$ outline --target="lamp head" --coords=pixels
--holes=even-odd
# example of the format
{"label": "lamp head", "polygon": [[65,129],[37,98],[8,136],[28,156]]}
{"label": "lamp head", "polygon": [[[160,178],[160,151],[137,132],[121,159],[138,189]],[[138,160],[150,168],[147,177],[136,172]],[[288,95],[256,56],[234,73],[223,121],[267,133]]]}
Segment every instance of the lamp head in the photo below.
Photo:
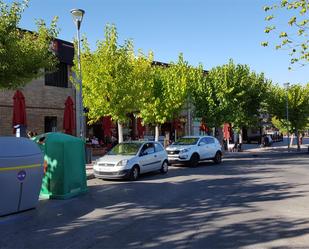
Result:
{"label": "lamp head", "polygon": [[69,12],[71,12],[73,19],[73,20],[76,25],[79,31],[81,23],[84,15],[85,13],[85,11],[81,9],[73,9]]}

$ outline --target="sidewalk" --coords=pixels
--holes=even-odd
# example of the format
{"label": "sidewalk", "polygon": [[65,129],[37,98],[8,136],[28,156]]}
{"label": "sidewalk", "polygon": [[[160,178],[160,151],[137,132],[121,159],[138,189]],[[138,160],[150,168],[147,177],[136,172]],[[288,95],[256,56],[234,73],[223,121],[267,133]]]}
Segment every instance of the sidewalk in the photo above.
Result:
{"label": "sidewalk", "polygon": [[245,144],[241,147],[244,149],[240,152],[231,152],[225,151],[224,153],[224,157],[227,158],[232,157],[236,157],[249,156],[253,154],[261,154],[266,155],[277,154],[277,155],[281,154],[294,153],[308,153],[308,148],[309,144],[305,144],[301,145],[301,149],[299,152],[297,149],[297,145],[294,145],[290,147],[289,152],[287,146],[287,145],[282,142],[276,142],[278,143],[273,143],[273,145],[269,147],[262,147],[258,144]]}
{"label": "sidewalk", "polygon": [[93,163],[101,156],[92,156],[92,163],[88,164],[86,164],[86,172],[87,180],[93,179],[94,178],[93,169]]}

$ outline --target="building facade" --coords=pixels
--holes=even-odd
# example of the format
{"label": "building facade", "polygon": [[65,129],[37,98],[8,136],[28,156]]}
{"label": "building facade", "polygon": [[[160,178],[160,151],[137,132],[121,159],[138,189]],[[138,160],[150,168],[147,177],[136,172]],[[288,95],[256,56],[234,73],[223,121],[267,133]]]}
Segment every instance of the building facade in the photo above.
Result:
{"label": "building facade", "polygon": [[[39,133],[54,131],[63,131],[63,118],[66,98],[70,95],[74,101],[75,99],[75,89],[70,82],[71,68],[73,62],[74,48],[72,43],[57,39],[53,43],[53,48],[60,62],[55,72],[46,74],[39,78],[34,80],[18,90],[22,92],[25,98],[27,123],[27,129]],[[13,115],[13,97],[16,90],[0,90],[0,136],[14,136],[12,123]]]}

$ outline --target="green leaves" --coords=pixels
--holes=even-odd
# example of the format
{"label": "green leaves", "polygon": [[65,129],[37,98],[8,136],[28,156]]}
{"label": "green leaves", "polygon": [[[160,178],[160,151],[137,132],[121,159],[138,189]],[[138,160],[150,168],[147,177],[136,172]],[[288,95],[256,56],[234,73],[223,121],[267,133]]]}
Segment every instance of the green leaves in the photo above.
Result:
{"label": "green leaves", "polygon": [[50,49],[51,40],[56,37],[58,33],[56,22],[58,21],[56,17],[52,22],[50,28],[48,28],[43,20],[37,21],[37,27],[38,31],[35,33],[19,29],[18,26],[23,12],[28,5],[28,1],[18,2],[13,2],[10,6],[1,1],[0,2],[0,88],[9,89],[14,89],[23,86],[34,78],[38,77],[44,73],[44,68],[51,71],[55,67],[57,60]]}
{"label": "green leaves", "polygon": [[308,123],[309,119],[309,83],[305,86],[297,85],[293,85],[287,89],[284,88],[277,85],[272,86],[270,89],[271,94],[267,100],[268,106],[268,111],[274,118],[275,125],[283,131],[287,128],[286,106],[288,101],[289,118],[289,122],[290,132],[294,132],[297,130],[301,130],[305,128]]}
{"label": "green leaves", "polygon": [[193,103],[195,107],[196,116],[204,118],[209,126],[220,127],[223,123],[228,122],[233,123],[235,127],[240,127],[252,124],[256,124],[261,106],[266,97],[266,93],[269,82],[267,82],[262,74],[258,74],[251,72],[249,66],[239,64],[235,65],[231,59],[228,64],[211,69],[206,77],[202,77],[200,80],[195,82],[195,85],[192,91]]}
{"label": "green leaves", "polygon": [[[128,118],[127,113],[137,113],[140,109],[142,105],[150,96],[148,90],[152,83],[151,72],[152,53],[146,56],[140,52],[135,57],[133,42],[127,39],[122,45],[118,45],[118,34],[115,25],[107,25],[105,29],[105,38],[101,41],[97,42],[97,49],[92,53],[86,39],[83,42],[81,57],[81,61],[83,70],[83,86],[84,104],[89,110],[88,117],[90,122],[95,122],[103,116],[111,116],[114,121],[125,122]],[[75,66],[72,70],[78,75],[78,68]]]}
{"label": "green leaves", "polygon": [[181,53],[177,63],[172,63],[167,67],[157,66],[153,66],[151,75],[152,79],[152,86],[149,93],[150,99],[146,101],[140,110],[140,117],[142,117],[145,123],[162,124],[169,120],[178,115],[184,104],[187,96],[189,83],[192,79],[193,75],[190,73],[192,69],[188,65],[186,61],[185,62]]}
{"label": "green leaves", "polygon": [[[308,45],[308,32],[309,28],[308,24],[309,20],[306,14],[308,10],[309,6],[308,0],[296,0],[294,1],[280,0],[280,5],[265,6],[264,10],[268,15],[264,18],[268,22],[273,22],[274,25],[269,25],[265,28],[264,32],[269,35],[272,34],[271,40],[274,41],[275,47],[277,49],[284,49],[289,51],[289,55],[291,56],[289,69],[291,65],[296,63],[302,66],[307,64],[309,60],[308,54],[304,48]],[[271,11],[279,10],[284,11],[291,12],[292,16],[286,21],[288,28],[289,33],[285,31],[277,32],[270,32],[277,28],[277,24],[274,21],[275,16]],[[268,45],[268,42],[263,42],[260,44],[264,47]],[[278,24],[281,26],[279,21]]]}

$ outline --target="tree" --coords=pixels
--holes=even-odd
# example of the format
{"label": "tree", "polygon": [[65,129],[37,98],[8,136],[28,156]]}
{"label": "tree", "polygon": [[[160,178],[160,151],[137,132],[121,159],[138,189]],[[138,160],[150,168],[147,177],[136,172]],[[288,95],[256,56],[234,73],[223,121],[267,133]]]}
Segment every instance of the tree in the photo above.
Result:
{"label": "tree", "polygon": [[[275,19],[274,11],[279,9],[283,10],[287,10],[290,15],[286,21],[286,25],[281,31],[277,31],[278,26],[272,23],[265,28],[264,32],[268,34],[274,32],[279,40],[275,45],[275,49],[287,49],[291,57],[290,64],[298,63],[303,66],[307,64],[309,60],[309,54],[308,47],[309,39],[308,41],[309,20],[307,14],[309,10],[309,0],[295,0],[291,1],[285,0],[280,0],[278,4],[273,5],[264,7],[264,11],[270,14],[264,19],[268,22],[273,22]],[[262,42],[262,46],[268,46],[268,42]]]}
{"label": "tree", "polygon": [[[84,105],[89,111],[87,114],[90,122],[94,122],[105,116],[111,116],[112,120],[117,121],[118,127],[119,142],[123,142],[123,123],[128,120],[128,113],[136,113],[140,110],[141,104],[150,99],[147,95],[147,89],[151,84],[151,78],[150,76],[152,57],[151,53],[147,58],[140,51],[136,57],[135,55],[132,41],[128,40],[121,46],[118,43],[117,30],[115,26],[111,25],[107,25],[105,29],[105,39],[97,43],[97,49],[92,53],[86,38],[84,38],[83,47],[81,57],[83,84],[83,95]],[[74,65],[73,70],[79,76],[78,68]]]}
{"label": "tree", "polygon": [[47,27],[43,20],[37,21],[38,32],[32,32],[23,30],[18,27],[22,14],[28,3],[28,0],[23,1],[22,3],[15,1],[9,6],[0,0],[0,89],[14,89],[23,86],[34,78],[36,78],[44,73],[43,69],[52,70],[56,64],[56,58],[50,49],[52,39],[56,37],[58,33],[56,26],[56,18],[52,21],[50,29]]}
{"label": "tree", "polygon": [[[205,120],[208,126],[213,127],[220,128],[225,122],[232,123],[234,128],[238,128],[239,129],[245,126],[256,125],[259,117],[262,104],[267,95],[266,94],[269,82],[265,80],[264,75],[251,72],[249,66],[239,64],[235,65],[231,59],[228,64],[211,69],[205,77],[201,77],[193,88],[192,93],[193,105],[194,103],[196,116],[201,117]],[[222,140],[222,132],[219,128],[219,139]]]}
{"label": "tree", "polygon": [[[290,86],[287,90],[277,85],[274,85],[271,90],[271,94],[268,99],[268,105],[269,113],[274,116],[277,121],[281,122],[281,126],[289,127],[289,132],[295,133],[298,139],[300,131],[305,129],[308,123],[309,119],[309,83],[305,86],[299,85],[294,85]],[[287,121],[286,110],[286,103],[288,100],[288,106],[289,118]],[[300,148],[300,144],[297,138],[297,144],[299,150]]]}
{"label": "tree", "polygon": [[150,124],[151,123],[156,125],[155,133],[155,140],[158,141],[159,135],[159,129],[160,125],[173,118],[178,115],[182,108],[185,102],[187,95],[187,91],[190,80],[190,70],[191,70],[186,61],[185,62],[181,53],[177,63],[171,63],[168,67],[154,66],[151,75],[153,80],[150,82],[152,83],[149,94],[150,98],[145,101],[140,111],[140,117],[143,118],[144,123]]}

